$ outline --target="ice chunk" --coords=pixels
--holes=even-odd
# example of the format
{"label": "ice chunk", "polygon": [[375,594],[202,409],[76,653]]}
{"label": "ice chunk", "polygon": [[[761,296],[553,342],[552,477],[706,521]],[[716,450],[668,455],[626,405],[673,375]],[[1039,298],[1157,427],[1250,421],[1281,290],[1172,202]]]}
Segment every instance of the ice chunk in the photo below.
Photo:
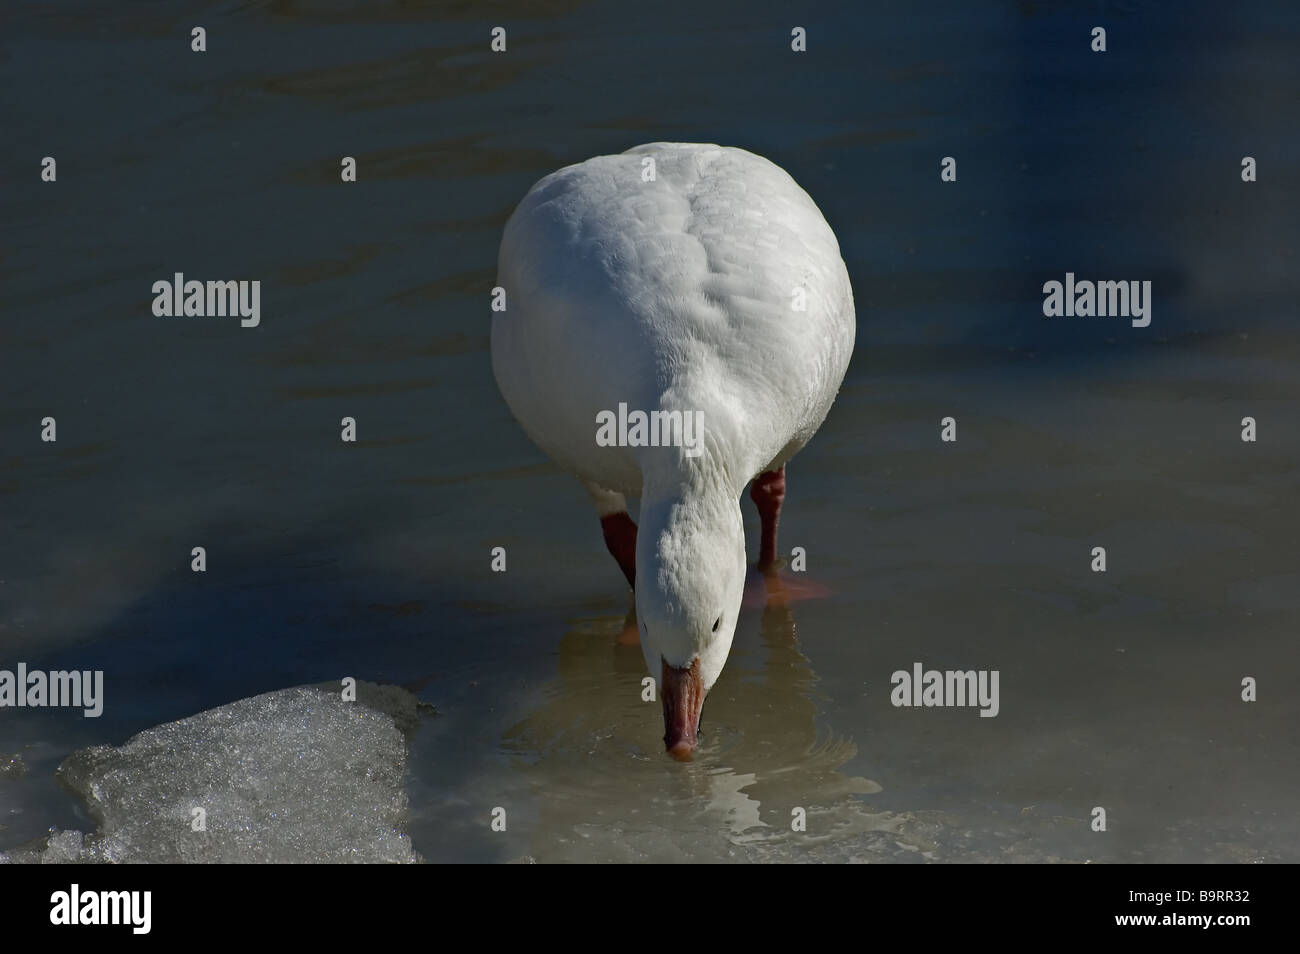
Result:
{"label": "ice chunk", "polygon": [[340,686],[292,688],[249,698],[141,732],[119,747],[99,746],[75,752],[59,767],[59,779],[84,798],[100,828],[77,843],[79,833],[55,832],[40,860],[90,862],[419,862],[405,829],[407,736],[418,720],[416,698],[402,689],[358,683],[357,702],[342,701]]}
{"label": "ice chunk", "polygon": [[53,831],[47,840],[45,849],[40,856],[40,863],[76,863],[83,858],[85,851],[85,835],[79,831]]}

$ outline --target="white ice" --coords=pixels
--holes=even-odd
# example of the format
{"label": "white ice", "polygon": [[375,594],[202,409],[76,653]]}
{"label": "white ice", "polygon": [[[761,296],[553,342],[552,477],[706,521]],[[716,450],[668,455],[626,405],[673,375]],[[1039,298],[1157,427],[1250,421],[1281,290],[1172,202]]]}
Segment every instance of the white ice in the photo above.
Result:
{"label": "white ice", "polygon": [[[98,827],[95,832],[54,831],[44,845],[14,851],[1,860],[55,862],[302,862],[419,862],[405,828],[408,807],[406,789],[407,737],[417,720],[416,698],[402,689],[360,683],[356,702],[343,702],[341,688],[297,687],[248,698],[137,734],[120,747],[98,746],[73,753],[59,769],[59,778],[83,798]],[[195,830],[196,809],[202,809],[206,830]]]}

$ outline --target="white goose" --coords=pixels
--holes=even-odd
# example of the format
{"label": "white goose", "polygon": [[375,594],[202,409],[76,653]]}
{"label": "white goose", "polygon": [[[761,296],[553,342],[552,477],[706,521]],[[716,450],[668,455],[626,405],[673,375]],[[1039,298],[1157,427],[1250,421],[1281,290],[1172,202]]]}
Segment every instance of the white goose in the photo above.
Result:
{"label": "white goose", "polygon": [[[500,391],[525,432],[546,454],[584,481],[601,518],[606,543],[634,590],[642,651],[663,703],[666,747],[675,758],[688,758],[696,745],[702,704],[729,655],[744,587],[747,560],[739,497],[748,481],[761,516],[760,568],[775,565],[777,524],[785,490],[784,464],[811,438],[827,414],[843,379],[855,339],[855,318],[850,281],[833,232],[810,197],[779,166],[744,150],[708,144],[653,143],[563,168],[536,183],[508,221],[500,249],[497,281],[505,290],[505,310],[494,313],[491,337],[493,368]],[[670,433],[679,446],[603,446],[597,430],[622,404],[631,412],[683,412],[679,421],[703,420],[703,445],[691,448],[688,430]],[[627,513],[625,495],[640,495],[640,531]],[[643,444],[646,434],[632,427],[627,444]]]}

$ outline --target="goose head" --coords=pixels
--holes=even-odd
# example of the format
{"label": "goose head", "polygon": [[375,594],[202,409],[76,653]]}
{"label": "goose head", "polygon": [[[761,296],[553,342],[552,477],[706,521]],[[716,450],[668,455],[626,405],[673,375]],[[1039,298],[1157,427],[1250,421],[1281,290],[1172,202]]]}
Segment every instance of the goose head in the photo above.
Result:
{"label": "goose head", "polygon": [[689,759],[697,744],[703,702],[723,669],[731,647],[744,590],[746,563],[744,533],[738,495],[732,496],[727,488],[705,483],[687,482],[662,495],[643,495],[637,544],[636,605],[643,654],[650,675],[656,679],[664,713],[665,744],[670,755],[679,760]]}

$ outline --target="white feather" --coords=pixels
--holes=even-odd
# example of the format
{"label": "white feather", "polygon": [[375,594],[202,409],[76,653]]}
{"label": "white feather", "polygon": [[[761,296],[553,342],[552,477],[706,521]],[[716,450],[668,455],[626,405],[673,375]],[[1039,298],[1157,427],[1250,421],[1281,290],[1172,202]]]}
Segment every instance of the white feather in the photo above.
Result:
{"label": "white feather", "polygon": [[[655,143],[567,167],[538,181],[505,226],[497,282],[506,289],[506,310],[493,315],[492,364],[501,393],[527,434],[554,460],[583,479],[604,511],[619,494],[642,496],[637,555],[637,605],[647,663],[656,678],[660,656],[676,667],[700,657],[706,688],[716,679],[729,649],[744,580],[745,554],[738,500],[750,478],[784,464],[817,430],[835,398],[853,349],[855,322],[850,282],[834,234],[809,196],[780,167],[742,149],[703,144]],[[696,459],[663,447],[600,447],[596,441],[596,415],[625,403],[632,410],[701,411],[706,452]],[[806,311],[795,310],[797,288],[806,296]],[[654,178],[647,182],[645,158],[654,160]],[[727,624],[711,631],[718,615]]]}

